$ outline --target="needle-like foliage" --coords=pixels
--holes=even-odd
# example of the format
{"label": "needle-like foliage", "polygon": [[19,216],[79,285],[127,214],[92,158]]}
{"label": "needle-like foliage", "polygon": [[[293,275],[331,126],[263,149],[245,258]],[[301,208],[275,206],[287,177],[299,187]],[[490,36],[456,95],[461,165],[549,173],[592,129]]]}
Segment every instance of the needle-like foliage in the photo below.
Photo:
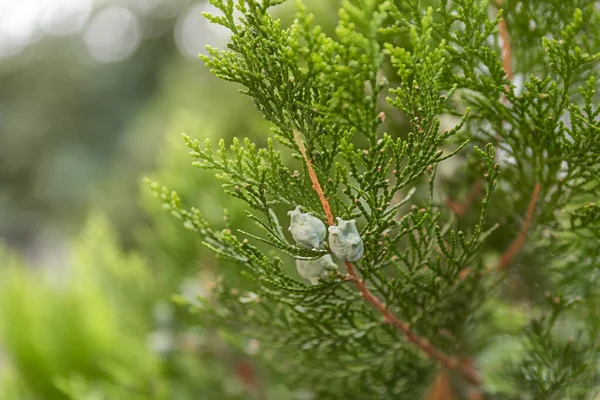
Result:
{"label": "needle-like foliage", "polygon": [[[479,0],[341,0],[335,33],[326,34],[299,0],[295,19],[288,27],[270,12],[281,0],[209,0],[221,13],[205,17],[232,32],[227,49],[210,48],[201,58],[216,76],[238,84],[273,128],[265,144],[236,138],[230,143],[220,140],[217,146],[184,136],[195,166],[216,171],[226,193],[244,202],[257,228],[249,233],[234,226],[211,227],[199,208],[187,206],[178,194],[155,182],[148,182],[163,204],[221,258],[234,262],[248,282],[242,291],[223,280],[215,289],[216,298],[198,311],[230,333],[258,340],[264,378],[275,372],[287,387],[324,399],[416,399],[442,389],[435,386],[451,377],[453,397],[526,399],[579,398],[594,393],[600,313],[595,278],[599,264],[600,122],[596,86],[599,11],[593,1],[561,1],[495,3]],[[312,261],[331,253],[331,239],[309,249],[293,240],[287,212],[300,207],[330,226],[355,219],[364,251],[356,262],[341,260],[313,286],[294,271],[295,260]],[[510,310],[516,297],[529,301],[531,323],[521,334],[497,328],[497,311],[489,305],[503,303]],[[512,334],[520,349],[502,360],[501,372],[485,369],[496,337]],[[509,268],[531,287],[518,297],[511,294]],[[582,326],[586,316],[596,321]]]}

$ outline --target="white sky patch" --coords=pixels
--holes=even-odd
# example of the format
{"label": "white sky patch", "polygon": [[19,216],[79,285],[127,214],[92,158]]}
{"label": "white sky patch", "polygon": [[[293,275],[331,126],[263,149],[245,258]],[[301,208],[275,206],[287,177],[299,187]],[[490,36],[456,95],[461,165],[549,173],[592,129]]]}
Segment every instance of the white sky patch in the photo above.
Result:
{"label": "white sky patch", "polygon": [[8,57],[18,53],[25,47],[41,38],[41,35],[37,28],[39,16],[42,9],[42,3],[35,0],[23,0],[18,2],[14,2],[10,0],[0,0],[0,57]]}
{"label": "white sky patch", "polygon": [[[141,22],[136,15],[149,16],[156,20],[172,18],[181,12],[182,2],[170,0],[129,0],[122,2],[128,6],[110,6],[106,0],[0,0],[0,59],[14,56],[28,46],[33,44],[45,36],[63,37],[73,35],[80,35],[92,57],[102,62],[115,62],[125,59],[135,51],[144,37],[153,37],[165,33],[170,25],[162,25],[155,21],[151,27],[152,31],[142,30]],[[176,44],[182,54],[195,60],[200,53],[204,53],[207,44],[223,48],[230,35],[229,29],[210,23],[201,15],[203,11],[220,14],[217,8],[205,2],[200,2],[178,17],[174,32]],[[109,7],[103,10],[98,8],[103,6]],[[240,16],[236,10],[236,19]]]}
{"label": "white sky patch", "polygon": [[128,0],[128,3],[131,7],[145,15],[149,15],[160,18],[171,18],[175,17],[181,12],[182,2],[170,0]]}
{"label": "white sky patch", "polygon": [[229,29],[219,25],[211,23],[201,15],[205,11],[216,15],[221,14],[220,10],[208,3],[204,3],[193,7],[179,18],[176,24],[175,33],[175,39],[180,52],[184,55],[196,59],[200,53],[206,53],[206,46],[223,47],[231,35]]}
{"label": "white sky patch", "polygon": [[83,29],[92,11],[94,0],[50,0],[41,14],[40,22],[43,29],[47,34],[55,36],[65,36],[78,33]]}
{"label": "white sky patch", "polygon": [[8,57],[18,53],[24,48],[40,39],[46,34],[61,36],[68,35],[79,32],[83,27],[92,10],[94,0],[0,0],[0,57]]}
{"label": "white sky patch", "polygon": [[100,11],[94,15],[85,29],[84,36],[84,42],[91,56],[101,62],[117,62],[125,59],[135,52],[139,45],[141,40],[141,25],[137,17],[129,9],[122,7],[110,7]]}

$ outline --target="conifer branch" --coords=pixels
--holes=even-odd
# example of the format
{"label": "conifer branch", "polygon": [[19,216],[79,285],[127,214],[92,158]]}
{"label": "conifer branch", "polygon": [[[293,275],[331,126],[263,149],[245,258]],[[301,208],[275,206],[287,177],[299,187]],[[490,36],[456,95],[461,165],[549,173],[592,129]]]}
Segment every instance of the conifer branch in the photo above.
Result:
{"label": "conifer branch", "polygon": [[473,202],[480,193],[482,188],[482,184],[479,180],[472,185],[470,190],[467,194],[464,200],[461,202],[456,201],[449,198],[446,201],[447,206],[453,211],[455,215],[460,216],[464,214],[468,209],[468,208]]}
{"label": "conifer branch", "polygon": [[518,235],[504,253],[498,266],[498,270],[502,271],[510,264],[513,258],[518,252],[525,242],[526,236],[532,221],[541,188],[540,182],[536,183],[529,203],[525,220]]}
{"label": "conifer branch", "polygon": [[480,384],[480,380],[473,368],[463,365],[453,358],[447,355],[438,349],[425,339],[419,336],[411,330],[410,325],[400,320],[367,288],[365,284],[358,275],[351,262],[345,262],[346,268],[354,283],[361,293],[364,299],[379,311],[383,316],[385,321],[395,326],[403,332],[408,341],[412,343],[422,350],[429,358],[438,362],[446,368],[457,370],[464,378],[468,382],[476,386]]}
{"label": "conifer branch", "polygon": [[[600,196],[599,165],[598,89],[593,72],[600,55],[586,53],[600,42],[595,28],[600,20],[591,0],[581,9],[572,9],[572,22],[565,20],[564,0],[546,2],[540,11],[495,0],[496,15],[490,19],[490,3],[477,0],[433,1],[424,8],[420,1],[342,0],[334,35],[327,35],[300,1],[297,16],[289,25],[273,17],[267,9],[286,0],[210,0],[223,14],[206,17],[233,32],[227,50],[210,49],[202,59],[219,78],[239,83],[276,134],[263,146],[235,137],[229,149],[221,139],[215,156],[209,141],[203,145],[186,138],[197,167],[217,170],[226,193],[245,202],[253,211],[246,213],[263,234],[254,234],[241,224],[239,232],[277,249],[272,255],[233,234],[228,223],[223,231],[213,230],[197,209],[182,209],[178,195],[156,187],[156,193],[169,210],[202,237],[203,244],[224,259],[242,265],[239,275],[249,279],[253,292],[240,296],[224,282],[218,288],[219,309],[203,309],[222,325],[261,340],[287,373],[281,376],[292,389],[301,382],[314,382],[309,390],[318,398],[420,399],[432,366],[437,368],[428,399],[458,397],[447,384],[451,373],[470,383],[470,400],[481,400],[484,394],[478,373],[497,381],[486,364],[477,365],[454,349],[460,343],[472,343],[471,334],[498,333],[497,321],[510,322],[503,310],[513,310],[509,299],[496,298],[483,274],[507,267],[532,236],[533,220],[553,228],[552,239],[529,244],[539,249],[560,245],[535,257],[537,262],[557,251],[570,252],[567,260],[548,260],[560,279],[549,278],[557,292],[596,293],[577,286],[597,264],[595,242],[588,240],[598,226],[588,216],[598,208],[590,205],[570,217],[553,212],[589,202]],[[587,368],[588,344],[566,346],[549,366],[537,356],[550,350],[551,325],[540,319],[523,338],[523,357],[512,362],[516,372],[509,377],[527,398],[570,398],[573,377],[581,387],[597,380],[594,368]],[[458,182],[446,191],[448,208],[472,221],[479,210],[479,222],[469,235],[441,210],[434,194],[436,165],[462,148],[470,140],[487,146],[472,148],[485,165],[484,179],[477,178],[479,166],[466,174],[474,181]],[[496,224],[485,230],[488,215],[514,214],[515,209],[523,213],[499,260],[488,268],[486,260],[497,246],[485,244]],[[329,240],[329,249],[315,249],[327,240],[325,221],[332,227],[337,216],[366,222],[363,231],[345,235],[361,244],[351,256],[335,254],[336,241]],[[409,127],[394,127],[377,141],[383,90],[389,83],[386,77],[393,79],[386,103],[408,117]],[[290,219],[291,243],[274,210],[315,211],[319,216],[307,215],[312,235],[294,235],[298,225]],[[274,141],[301,154],[312,188],[276,149]],[[536,186],[532,194],[491,203],[491,195],[501,180],[503,189]],[[413,195],[421,178],[431,172],[428,204],[425,192],[398,220],[397,211]],[[500,143],[509,161],[501,179],[493,143]],[[549,296],[546,308],[553,311],[552,322],[569,301]],[[297,273],[311,285],[293,278],[279,254],[295,257]],[[454,128],[443,130],[439,115],[464,115]],[[522,90],[516,92],[511,82],[517,71],[527,73]],[[454,152],[442,155],[452,136],[465,139]],[[339,267],[328,252],[346,261],[343,277],[332,272]],[[505,332],[517,332],[529,314],[525,311],[523,320]],[[535,210],[544,190],[544,214]],[[484,395],[495,398],[512,397],[509,392]],[[515,58],[517,51],[527,50],[527,57]],[[395,196],[410,189],[401,202]],[[350,362],[357,368],[335,368]],[[471,206],[482,196],[481,206]],[[597,337],[597,328],[586,337]],[[498,351],[486,344],[484,351]],[[452,193],[464,193],[456,200]]]}
{"label": "conifer branch", "polygon": [[428,391],[425,400],[454,400],[455,398],[450,382],[447,370],[442,370],[436,377]]}
{"label": "conifer branch", "polygon": [[501,57],[503,66],[506,72],[507,79],[511,81],[513,77],[512,64],[512,49],[510,43],[510,39],[507,28],[506,17],[503,16],[500,20],[499,25],[499,33],[502,40],[502,52]]}
{"label": "conifer branch", "polygon": [[[512,50],[506,22],[506,17],[503,16],[500,20],[498,25],[500,38],[502,39],[502,46],[501,55],[502,65],[506,73],[506,78],[511,82],[513,77],[512,62]],[[455,215],[460,216],[464,214],[470,205],[475,199],[481,188],[481,183],[476,181],[472,186],[465,199],[461,202],[456,201],[449,198],[446,200],[446,204],[452,211]],[[504,104],[508,101],[506,95],[502,94],[501,99]],[[501,8],[503,2],[499,1],[496,5],[497,8]],[[496,135],[496,140],[499,141],[499,135]],[[510,89],[508,85],[506,85],[506,90]]]}
{"label": "conifer branch", "polygon": [[[419,336],[411,330],[410,325],[396,317],[366,286],[365,282],[359,276],[351,261],[345,261],[344,264],[351,280],[358,289],[364,299],[380,312],[386,322],[395,326],[404,334],[408,341],[412,343],[424,352],[429,358],[438,362],[446,368],[457,370],[464,378],[468,382],[476,386],[480,385],[480,380],[475,370],[470,366],[461,364],[456,360],[435,347],[427,340]],[[329,225],[335,225],[334,220],[328,200],[325,196],[311,161],[308,157],[306,150],[301,138],[301,133],[295,129],[293,131],[295,141],[299,148],[306,164],[314,189],[318,194],[328,221]]]}
{"label": "conifer branch", "polygon": [[335,221],[331,211],[331,208],[328,201],[325,196],[321,186],[320,186],[317,175],[312,166],[312,161],[308,156],[304,144],[301,139],[301,133],[297,129],[293,129],[294,139],[299,148],[302,155],[305,161],[306,166],[308,170],[310,178],[312,182],[312,188],[316,191],[318,195],[324,211],[326,215],[328,224],[332,226],[335,225]]}

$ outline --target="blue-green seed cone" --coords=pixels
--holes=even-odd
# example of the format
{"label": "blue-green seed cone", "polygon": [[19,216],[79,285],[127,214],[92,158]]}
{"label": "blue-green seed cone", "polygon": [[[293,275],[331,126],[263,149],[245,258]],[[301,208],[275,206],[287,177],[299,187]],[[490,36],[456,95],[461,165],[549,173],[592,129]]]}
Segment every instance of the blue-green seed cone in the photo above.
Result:
{"label": "blue-green seed cone", "polygon": [[320,248],[321,243],[325,240],[326,234],[326,229],[325,225],[321,220],[309,213],[301,213],[299,205],[295,210],[287,212],[290,217],[290,225],[289,229],[295,241],[300,245],[307,248]]}
{"label": "blue-green seed cone", "polygon": [[328,272],[332,270],[337,270],[337,266],[330,255],[325,255],[325,256],[312,260],[296,260],[296,265],[298,272],[300,276],[308,280],[313,284],[317,284],[319,279],[327,276]]}
{"label": "blue-green seed cone", "polygon": [[364,244],[356,227],[355,220],[346,221],[338,217],[337,219],[338,225],[329,227],[329,245],[332,252],[338,259],[345,261],[357,261],[362,258],[364,251]]}

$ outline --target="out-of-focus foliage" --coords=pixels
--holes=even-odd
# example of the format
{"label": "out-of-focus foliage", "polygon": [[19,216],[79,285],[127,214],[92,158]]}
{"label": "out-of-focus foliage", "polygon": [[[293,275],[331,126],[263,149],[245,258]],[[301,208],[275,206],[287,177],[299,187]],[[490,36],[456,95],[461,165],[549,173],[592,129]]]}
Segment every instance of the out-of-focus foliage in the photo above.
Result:
{"label": "out-of-focus foliage", "polygon": [[[399,278],[388,272],[394,262],[380,264],[379,241],[369,237],[361,272],[390,305],[435,343],[456,354],[473,354],[490,399],[578,399],[596,392],[599,321],[596,239],[598,232],[597,102],[594,55],[598,48],[598,11],[593,1],[507,1],[502,3],[514,54],[514,87],[509,87],[500,62],[495,19],[498,4],[481,1],[405,1],[387,2],[381,13],[371,13],[381,2],[347,2],[338,16],[335,1],[306,1],[310,15],[296,12],[292,0],[273,8],[272,14],[283,18],[280,26],[265,13],[250,10],[253,46],[238,36],[233,49],[246,54],[249,65],[215,59],[212,65],[222,77],[249,85],[251,98],[237,94],[238,87],[217,80],[197,63],[180,58],[169,35],[145,39],[131,58],[113,65],[88,65],[77,58],[76,43],[49,39],[0,65],[0,234],[23,247],[40,232],[54,238],[60,227],[78,226],[91,200],[108,214],[93,214],[62,260],[50,270],[27,264],[3,249],[0,258],[0,399],[237,399],[300,400],[341,396],[363,398],[371,394],[419,398],[430,383],[436,368],[383,324],[346,284],[335,278],[316,287],[302,285],[289,253],[304,256],[308,253],[267,235],[266,240],[283,250],[279,266],[264,262],[279,251],[254,239],[261,232],[246,215],[246,204],[239,198],[247,195],[254,212],[274,208],[267,221],[285,220],[286,207],[305,202],[316,215],[323,216],[302,164],[283,145],[270,152],[268,117],[285,144],[295,148],[285,118],[300,120],[319,176],[332,178],[326,188],[337,216],[360,218],[359,225],[389,234],[382,221],[394,224],[393,214],[381,215],[390,194],[372,195],[396,177],[377,170],[408,155],[409,162],[396,165],[405,186],[443,158],[436,153],[438,146],[448,155],[468,139],[484,148],[487,142],[499,142],[496,154],[502,173],[496,178],[491,147],[473,158],[471,145],[439,164],[430,186],[418,179],[413,183],[422,187],[409,200],[420,207],[400,206],[404,227],[421,233],[400,243],[417,247],[411,254],[398,247],[395,255],[412,269]],[[234,246],[226,255],[266,255],[251,264],[274,279],[257,284],[248,278],[247,266],[214,257],[201,243],[207,237],[185,230],[138,181],[142,173],[164,183],[202,211],[203,221],[187,219],[186,228],[216,226],[217,250]],[[443,200],[464,198],[485,171],[496,194],[483,202],[488,220],[501,223],[484,244],[473,242],[478,252],[462,252],[450,270],[417,268],[412,261],[435,253],[443,260],[454,260],[440,240],[463,241],[458,229],[471,233],[483,214],[480,189],[461,218],[451,218]],[[518,232],[535,180],[545,183],[535,220],[525,246],[502,281],[487,271]],[[199,166],[222,169],[221,183],[238,199],[226,195],[210,171],[193,168],[181,132],[203,141],[249,137],[251,143],[233,148],[244,159],[256,158],[257,172],[247,165],[238,169],[228,157],[214,156],[198,143],[188,140]],[[281,173],[260,184],[265,161]],[[228,236],[227,229],[249,232],[250,245]],[[352,316],[346,326],[333,320],[339,309]],[[392,152],[390,157],[357,151],[366,148]],[[560,176],[577,179],[577,184],[561,183]],[[162,22],[171,30],[176,14]],[[313,315],[326,308],[329,320]],[[181,211],[167,198],[164,207]],[[261,198],[255,186],[274,197]],[[196,2],[186,1],[182,10],[190,10]]]}
{"label": "out-of-focus foliage", "polygon": [[[186,147],[180,137],[181,131],[208,136],[228,130],[232,135],[241,130],[249,133],[264,124],[248,106],[246,100],[235,102],[225,111],[208,106],[195,110],[205,97],[202,93],[209,87],[227,97],[229,92],[219,88],[218,81],[198,79],[195,75],[196,66],[176,61],[165,70],[160,88],[140,114],[139,123],[131,122],[126,149],[119,154],[111,177],[98,192],[114,221],[115,228],[111,228],[106,217],[92,217],[72,249],[73,255],[59,268],[42,273],[14,260],[6,267],[6,289],[0,299],[0,305],[14,311],[0,315],[0,326],[6,330],[6,338],[0,338],[5,356],[0,398],[19,399],[62,398],[85,399],[90,398],[195,399],[198,392],[215,399],[245,399],[258,393],[280,393],[281,389],[255,386],[258,379],[247,353],[256,351],[249,340],[224,336],[209,325],[200,324],[184,310],[175,307],[171,300],[173,293],[193,302],[196,295],[206,295],[218,276],[227,273],[201,246],[198,239],[190,235],[181,235],[180,225],[164,212],[144,185],[138,195],[138,186],[127,186],[141,170],[156,164],[155,177],[181,177],[175,185],[183,194],[213,208],[212,220],[216,223],[222,222],[224,214],[221,204],[225,195],[216,187],[199,190],[212,176],[210,172],[188,171],[189,160],[179,156]],[[236,224],[245,213],[241,205],[231,209],[227,217]],[[127,245],[136,253],[123,253],[116,230],[128,238]],[[35,331],[21,323],[20,315],[29,315],[28,322],[37,324]],[[78,322],[97,321],[98,328],[83,329]],[[19,335],[22,329],[36,334],[36,338]],[[206,114],[223,115],[211,123]],[[161,147],[161,153],[154,158],[152,147]],[[197,81],[197,90],[191,91],[190,81]],[[40,319],[40,315],[56,315],[58,318]],[[228,116],[249,114],[240,120]],[[157,143],[144,146],[149,137]],[[118,199],[105,194],[122,193]],[[131,198],[131,202],[121,202],[123,196]],[[62,328],[60,332],[54,330],[54,324]],[[63,330],[71,333],[61,338]],[[21,308],[31,311],[24,314]]]}
{"label": "out-of-focus foliage", "polygon": [[[224,87],[223,83],[210,76],[207,71],[198,70],[198,66],[178,59],[165,66],[155,94],[146,101],[145,106],[129,123],[129,128],[107,176],[94,191],[95,199],[106,208],[123,236],[131,240],[132,231],[131,226],[144,217],[149,207],[155,209],[156,205],[144,200],[141,210],[137,201],[125,202],[116,193],[126,196],[138,197],[139,187],[131,182],[139,183],[139,176],[152,168],[159,168],[161,176],[175,176],[177,187],[204,202],[215,210],[210,214],[217,218],[222,212],[221,201],[224,197],[218,187],[202,185],[213,176],[208,173],[198,173],[190,178],[189,174],[183,172],[187,161],[181,157],[169,157],[174,153],[173,146],[183,150],[180,138],[181,132],[193,132],[201,130],[203,136],[210,137],[222,132],[233,137],[241,132],[252,137],[260,137],[259,132],[266,127],[247,99],[236,97],[237,89],[230,87]],[[218,98],[229,99],[229,106],[225,108],[218,106],[207,98],[208,93],[212,99]]]}
{"label": "out-of-focus foliage", "polygon": [[[59,234],[78,225],[91,199],[111,217],[93,215],[65,256],[61,247],[41,249],[42,265],[32,265],[3,252],[0,265],[0,377],[0,399],[194,399],[200,394],[207,399],[289,398],[290,392],[276,383],[265,385],[248,355],[257,352],[255,340],[228,336],[207,324],[201,324],[170,301],[173,294],[193,302],[196,294],[206,295],[211,284],[232,269],[215,261],[192,235],[182,235],[178,225],[151,197],[145,185],[138,194],[139,174],[156,168],[156,178],[178,177],[171,182],[178,191],[211,208],[211,221],[218,224],[223,218],[223,195],[218,187],[206,185],[212,173],[199,171],[189,174],[187,158],[179,156],[186,148],[179,135],[183,131],[206,137],[218,134],[232,137],[241,133],[258,139],[266,125],[247,99],[236,96],[236,89],[224,84],[176,53],[172,37],[168,35],[145,40],[133,56],[120,63],[103,65],[85,61],[76,38],[47,39],[0,64],[1,99],[0,138],[1,163],[0,214],[0,233],[27,253],[36,235],[51,237],[50,247],[61,243]],[[244,207],[241,203],[229,206],[228,220],[238,225]],[[231,99],[227,108],[214,101]],[[320,9],[328,10],[324,2],[318,3]],[[124,253],[122,240],[129,250]]]}
{"label": "out-of-focus foliage", "polygon": [[[176,310],[170,302],[170,294],[179,290],[173,281],[177,273],[154,269],[138,255],[122,253],[105,218],[97,215],[90,218],[72,252],[71,266],[65,281],[57,281],[56,277],[36,275],[6,253],[2,257],[0,301],[0,339],[5,357],[0,387],[3,399],[85,399],[90,398],[174,399],[195,399],[197,393],[204,393],[211,398],[243,398],[244,386],[234,373],[237,356],[222,345],[213,347],[222,341],[217,332],[184,324],[187,315]],[[202,280],[191,279],[181,288],[191,302],[202,290]]]}
{"label": "out-of-focus foliage", "polygon": [[[37,251],[38,242],[76,233],[92,203],[97,207],[104,200],[93,194],[100,181],[123,177],[120,181],[123,186],[111,188],[119,190],[136,184],[140,173],[151,165],[151,161],[141,165],[132,160],[116,174],[113,168],[123,150],[127,151],[133,124],[139,116],[149,111],[148,102],[162,91],[161,85],[169,75],[165,70],[174,63],[192,66],[198,62],[190,61],[189,27],[196,21],[199,41],[218,42],[218,34],[197,23],[200,8],[205,8],[204,0],[122,0],[111,2],[96,0],[73,0],[35,1],[0,4],[0,169],[0,235],[14,245],[26,251]],[[154,156],[165,130],[157,126],[149,131],[143,147],[148,161]],[[95,49],[108,54],[123,51],[131,43],[132,49],[125,59],[99,57]],[[28,46],[10,57],[2,51],[13,42],[20,43],[29,41]],[[201,73],[193,80],[204,81],[207,74]],[[51,25],[53,19],[57,21],[59,30]],[[202,96],[204,89],[196,93],[197,98]]]}
{"label": "out-of-focus foliage", "polygon": [[0,181],[0,207],[5,211],[0,218],[0,233],[18,244],[26,244],[32,238],[32,226],[46,225],[49,229],[72,228],[75,221],[83,215],[90,199],[88,194],[92,184],[102,178],[120,144],[122,133],[127,128],[130,118],[138,112],[155,90],[161,68],[173,51],[168,39],[162,38],[146,44],[132,57],[120,64],[107,66],[99,65],[88,66],[81,62],[69,46],[63,47],[57,44],[42,49],[49,54],[39,62],[28,62],[17,59],[1,62],[0,67]]}
{"label": "out-of-focus foliage", "polygon": [[[104,220],[93,216],[72,253],[72,268],[64,279],[50,279],[25,268],[14,261],[2,269],[0,311],[1,341],[7,355],[10,367],[17,370],[27,390],[38,396],[58,397],[58,391],[54,386],[53,377],[81,374],[100,379],[109,371],[111,365],[139,365],[140,375],[144,375],[144,369],[151,371],[158,366],[156,357],[145,350],[146,344],[139,336],[143,337],[152,321],[150,295],[156,288],[157,282],[149,278],[150,271],[142,260],[135,256],[125,255],[119,251]],[[135,299],[124,307],[123,299]]]}

